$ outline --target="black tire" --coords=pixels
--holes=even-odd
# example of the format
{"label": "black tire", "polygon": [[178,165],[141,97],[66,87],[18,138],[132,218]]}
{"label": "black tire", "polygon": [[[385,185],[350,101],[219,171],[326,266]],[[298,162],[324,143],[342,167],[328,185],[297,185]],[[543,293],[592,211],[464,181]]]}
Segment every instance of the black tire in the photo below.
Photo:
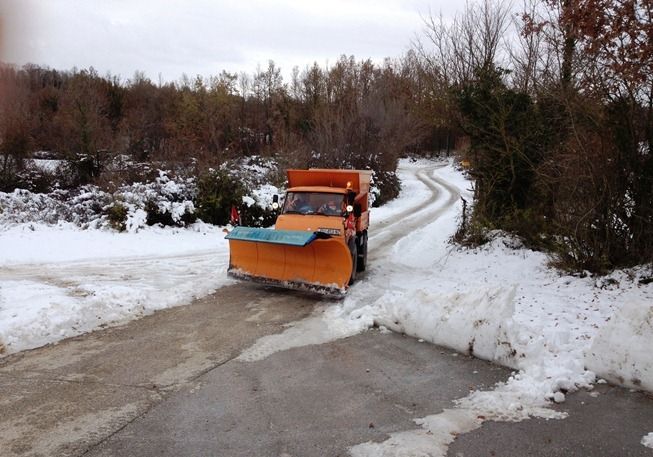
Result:
{"label": "black tire", "polygon": [[349,282],[349,285],[352,285],[356,279],[357,267],[358,259],[357,248],[355,240],[353,238],[349,240],[348,246],[351,254],[352,264],[352,270]]}
{"label": "black tire", "polygon": [[367,259],[367,233],[365,230],[358,239],[359,241],[357,247],[358,258],[357,261],[357,272],[361,272],[365,271],[366,267]]}

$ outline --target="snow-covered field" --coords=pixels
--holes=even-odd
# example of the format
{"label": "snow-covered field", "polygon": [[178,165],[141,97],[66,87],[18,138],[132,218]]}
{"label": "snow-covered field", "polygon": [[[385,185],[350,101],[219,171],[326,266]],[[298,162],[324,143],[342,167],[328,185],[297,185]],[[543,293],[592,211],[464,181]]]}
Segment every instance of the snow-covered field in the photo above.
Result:
{"label": "snow-covered field", "polygon": [[227,283],[228,246],[221,228],[199,223],[187,229],[153,227],[134,233],[120,233],[104,230],[81,230],[69,224],[50,226],[29,224],[15,225],[0,233],[0,347],[9,353],[40,346],[111,324],[115,325],[150,313],[156,310],[188,303],[194,298],[206,295]]}
{"label": "snow-covered field", "polygon": [[[356,456],[444,454],[455,434],[478,428],[484,420],[521,420],[531,417],[561,418],[549,405],[564,401],[566,392],[590,387],[599,378],[653,392],[653,352],[649,351],[653,335],[653,283],[641,284],[639,279],[653,275],[649,267],[620,272],[601,278],[566,276],[547,267],[547,256],[521,247],[517,241],[498,234],[489,245],[465,251],[447,242],[456,228],[461,195],[471,202],[470,183],[449,163],[402,161],[399,172],[403,185],[401,197],[372,212],[369,269],[342,302],[324,302],[311,317],[288,328],[284,333],[263,338],[239,357],[244,361],[261,359],[275,352],[302,345],[323,343],[355,334],[375,326],[406,334],[514,368],[511,378],[490,391],[470,393],[449,410],[416,420],[416,430],[395,434],[385,443],[365,443],[351,449]],[[0,341],[7,353],[34,347],[116,322],[122,322],[162,308],[182,304],[213,291],[226,283],[227,246],[221,229],[196,223],[191,229],[148,229],[122,234],[98,230],[80,230],[67,226],[50,227],[21,224],[0,232]],[[642,444],[651,446],[651,435],[642,439]]]}

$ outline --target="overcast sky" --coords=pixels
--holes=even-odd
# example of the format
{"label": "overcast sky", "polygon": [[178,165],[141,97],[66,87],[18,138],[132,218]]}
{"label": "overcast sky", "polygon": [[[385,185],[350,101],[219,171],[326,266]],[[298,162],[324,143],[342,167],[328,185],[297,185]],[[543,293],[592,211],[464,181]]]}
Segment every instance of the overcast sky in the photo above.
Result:
{"label": "overcast sky", "polygon": [[110,73],[128,79],[139,69],[152,79],[177,80],[184,72],[188,75],[216,75],[222,70],[253,73],[259,64],[264,69],[271,58],[288,75],[294,65],[302,69],[315,61],[322,66],[333,62],[343,54],[380,61],[385,57],[400,57],[408,48],[411,41],[422,29],[422,16],[431,11],[451,15],[464,2],[449,0],[212,0],[0,0],[1,33],[0,60],[19,65],[33,63],[62,70],[93,67],[102,74]]}

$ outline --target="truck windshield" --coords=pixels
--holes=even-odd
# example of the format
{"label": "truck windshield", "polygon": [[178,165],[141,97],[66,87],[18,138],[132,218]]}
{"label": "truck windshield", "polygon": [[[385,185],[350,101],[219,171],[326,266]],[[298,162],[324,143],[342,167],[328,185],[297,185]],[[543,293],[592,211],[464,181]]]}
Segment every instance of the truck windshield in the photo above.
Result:
{"label": "truck windshield", "polygon": [[343,194],[308,192],[288,192],[286,196],[283,210],[283,214],[318,214],[330,216],[341,216],[343,211],[342,205],[343,199]]}

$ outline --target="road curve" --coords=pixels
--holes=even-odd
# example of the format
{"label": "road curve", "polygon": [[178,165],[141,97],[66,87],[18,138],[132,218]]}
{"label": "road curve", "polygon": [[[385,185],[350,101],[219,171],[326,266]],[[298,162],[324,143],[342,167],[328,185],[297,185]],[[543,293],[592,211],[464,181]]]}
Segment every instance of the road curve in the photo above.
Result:
{"label": "road curve", "polygon": [[[455,204],[460,196],[459,192],[453,187],[441,179],[434,175],[434,171],[446,165],[436,165],[417,170],[415,175],[428,189],[431,195],[429,199],[415,206],[407,208],[392,217],[392,221],[384,221],[377,226],[373,225],[370,229],[372,233],[369,238],[370,242],[370,251],[369,258],[373,261],[381,259],[394,244],[414,231],[434,221]],[[442,194],[443,198],[439,198]]]}

